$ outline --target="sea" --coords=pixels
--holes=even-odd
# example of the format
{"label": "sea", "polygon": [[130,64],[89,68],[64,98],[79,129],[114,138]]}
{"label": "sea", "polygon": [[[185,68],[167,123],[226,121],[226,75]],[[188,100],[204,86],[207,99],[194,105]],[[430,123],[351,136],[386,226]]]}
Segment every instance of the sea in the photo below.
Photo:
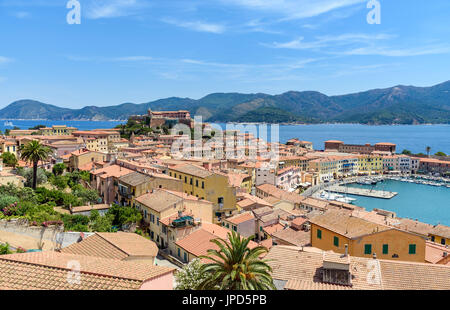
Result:
{"label": "sea", "polygon": [[[383,142],[389,142],[397,144],[397,151],[400,152],[405,149],[409,150],[414,153],[426,153],[426,146],[431,147],[431,154],[440,151],[450,155],[450,125],[397,125],[375,126],[352,124],[321,124],[317,125],[279,125],[279,140],[282,144],[292,138],[296,138],[312,142],[315,149],[320,150],[324,148],[324,140],[341,140],[348,144],[361,144]],[[400,193],[395,197],[389,200],[352,196],[358,200],[353,203],[369,210],[379,208],[396,212],[399,217],[407,217],[431,224],[441,223],[450,226],[450,188],[438,187],[388,180],[375,186],[375,189],[394,191]],[[33,120],[10,120],[14,126],[24,129],[28,129],[37,125],[65,125],[78,128],[80,130],[87,130],[112,128],[126,121],[55,121]],[[270,141],[271,124],[266,127],[255,124],[258,129],[266,130],[267,140]],[[6,120],[0,120],[0,130],[4,132],[6,128],[12,129],[11,124],[6,124]],[[216,124],[225,129],[227,124]]]}
{"label": "sea", "polygon": [[398,193],[399,194],[391,199],[382,199],[351,195],[347,196],[357,199],[352,204],[364,207],[369,211],[377,208],[392,211],[396,213],[398,217],[408,218],[434,225],[439,224],[450,226],[450,188],[404,182],[393,180],[386,180],[374,186],[368,185],[350,184],[349,187],[367,188],[371,189],[389,191]]}

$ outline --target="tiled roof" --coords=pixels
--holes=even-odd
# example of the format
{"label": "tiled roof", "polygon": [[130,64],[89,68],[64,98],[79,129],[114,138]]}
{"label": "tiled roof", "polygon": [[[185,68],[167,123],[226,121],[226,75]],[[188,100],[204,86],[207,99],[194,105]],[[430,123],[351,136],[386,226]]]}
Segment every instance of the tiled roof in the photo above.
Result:
{"label": "tiled roof", "polygon": [[137,172],[133,172],[131,173],[120,177],[119,180],[120,181],[129,185],[134,186],[135,186],[146,183],[151,181],[151,177],[147,175]]}
{"label": "tiled roof", "polygon": [[[78,255],[49,251],[45,252],[23,253],[6,255],[0,256],[0,289],[30,289],[37,290],[41,289],[60,290],[119,290],[123,289],[128,290],[139,289],[145,281],[173,272],[173,268],[157,266],[152,266],[148,264],[133,262]],[[80,279],[79,284],[70,284],[68,278],[73,267],[73,263],[79,264],[80,268]]]}
{"label": "tiled roof", "polygon": [[350,216],[344,213],[337,210],[329,210],[324,214],[318,215],[311,218],[310,222],[314,224],[349,238],[354,238],[360,236],[371,234],[376,232],[388,230],[393,228],[383,225],[376,224],[357,217]]}
{"label": "tiled roof", "polygon": [[440,236],[445,238],[450,239],[450,227],[440,224],[435,226],[434,226],[432,230],[431,229],[430,234]]}
{"label": "tiled roof", "polygon": [[277,238],[284,241],[296,246],[304,246],[310,243],[310,231],[297,231],[290,228],[288,228],[276,232],[272,234],[272,237]]}
{"label": "tiled roof", "polygon": [[227,221],[236,225],[251,220],[255,218],[252,212],[244,212],[246,213],[238,214],[236,215],[226,219]]}
{"label": "tiled roof", "polygon": [[170,208],[183,200],[179,196],[175,195],[163,190],[156,190],[152,193],[145,194],[136,198],[136,201],[147,207],[152,209],[158,212],[161,212]]}
{"label": "tiled roof", "polygon": [[450,249],[447,247],[442,245],[427,241],[426,243],[425,250],[425,261],[434,264],[438,263],[446,258],[444,255],[445,252],[447,256],[450,254]]}
{"label": "tiled roof", "polygon": [[192,175],[197,177],[204,178],[211,176],[213,173],[203,168],[196,165],[188,164],[182,164],[169,168],[171,169],[185,174]]}
{"label": "tiled roof", "polygon": [[[274,246],[265,258],[272,260],[267,263],[273,268],[273,278],[278,280],[293,281],[299,281],[289,283],[286,288],[293,289],[306,289],[310,288],[319,289],[370,289],[403,290],[410,289],[414,290],[429,289],[450,289],[450,266],[436,265],[424,263],[404,262],[385,260],[375,260],[367,258],[357,257],[350,256],[350,272],[352,276],[352,286],[331,286],[322,282],[322,274],[324,257],[332,255],[341,257],[341,255],[336,253],[319,251],[313,248],[303,248],[287,246]],[[379,280],[369,281],[370,272],[375,264],[379,266]]]}
{"label": "tiled roof", "polygon": [[280,189],[275,186],[271,184],[265,184],[260,185],[256,188],[270,195],[280,199],[292,202],[298,204],[302,202],[305,198],[305,197],[299,195],[294,193],[290,193],[281,189]]}
{"label": "tiled roof", "polygon": [[133,233],[118,232],[116,233],[97,233],[89,237],[78,243],[75,243],[61,250],[63,253],[67,253],[117,259],[122,260],[130,256],[146,256],[157,257],[158,249],[155,243],[143,237]]}

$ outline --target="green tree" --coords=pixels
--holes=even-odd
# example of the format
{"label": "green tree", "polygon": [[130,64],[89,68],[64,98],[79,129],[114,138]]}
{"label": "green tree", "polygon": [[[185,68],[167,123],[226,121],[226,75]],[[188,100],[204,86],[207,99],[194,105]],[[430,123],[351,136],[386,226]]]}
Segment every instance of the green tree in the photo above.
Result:
{"label": "green tree", "polygon": [[119,226],[126,225],[132,223],[138,223],[142,218],[142,214],[136,209],[132,207],[125,206],[121,206],[114,204],[109,209],[107,213],[107,215],[112,214],[114,217],[113,221],[113,225],[115,225]]}
{"label": "green tree", "polygon": [[63,163],[57,163],[59,164],[55,164],[52,169],[53,174],[56,176],[62,175],[67,168],[67,166]]}
{"label": "green tree", "polygon": [[410,150],[404,149],[402,152],[403,155],[412,155],[412,152]]}
{"label": "green tree", "polygon": [[8,243],[4,244],[0,244],[0,255],[12,254],[12,250],[11,252],[10,247]]}
{"label": "green tree", "polygon": [[444,157],[447,156],[444,152],[440,151],[436,153],[435,156],[440,156]]}
{"label": "green tree", "polygon": [[13,168],[17,165],[18,161],[15,155],[9,152],[4,152],[0,157],[1,158],[3,159],[3,163],[7,166],[9,167],[13,167]]}
{"label": "green tree", "polygon": [[0,213],[2,209],[11,205],[18,202],[19,201],[18,197],[12,196],[2,195],[0,198]]}
{"label": "green tree", "polygon": [[26,181],[25,185],[32,188],[34,180],[36,180],[36,184],[43,184],[47,182],[47,176],[45,172],[45,170],[39,168],[36,172],[36,176],[34,173],[34,169],[30,168],[26,168],[28,169],[24,169],[18,174],[22,176],[26,179]]}
{"label": "green tree", "polygon": [[175,273],[176,285],[176,290],[193,290],[197,289],[202,282],[204,282],[209,275],[202,272],[202,264],[200,259],[195,259],[186,265],[180,270]]}
{"label": "green tree", "polygon": [[38,165],[39,161],[46,161],[52,152],[50,148],[43,146],[39,141],[33,140],[21,148],[21,158],[24,160],[29,162],[33,164],[33,177],[32,188],[36,190],[37,180],[37,173]]}
{"label": "green tree", "polygon": [[228,241],[220,238],[211,240],[220,250],[211,249],[207,251],[209,255],[199,257],[213,261],[212,263],[203,264],[201,271],[205,274],[206,278],[198,287],[198,289],[215,290],[267,290],[276,289],[270,274],[272,270],[267,261],[258,258],[263,254],[268,252],[267,248],[260,246],[250,249],[248,245],[252,237],[246,238],[241,238],[240,234],[233,231],[228,236]]}

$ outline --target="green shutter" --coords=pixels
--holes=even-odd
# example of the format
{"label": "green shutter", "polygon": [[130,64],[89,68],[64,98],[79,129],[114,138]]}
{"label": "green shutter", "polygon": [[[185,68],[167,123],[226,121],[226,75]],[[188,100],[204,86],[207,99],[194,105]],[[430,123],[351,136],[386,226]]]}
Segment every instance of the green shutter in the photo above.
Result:
{"label": "green shutter", "polygon": [[334,246],[339,247],[339,238],[335,236],[333,241],[334,245]]}
{"label": "green shutter", "polygon": [[414,244],[410,244],[409,247],[409,254],[416,254],[416,245]]}
{"label": "green shutter", "polygon": [[364,250],[364,254],[372,254],[372,245],[370,244],[365,244]]}
{"label": "green shutter", "polygon": [[382,254],[383,253],[384,254],[388,254],[389,250],[388,251],[388,247],[389,249],[388,244],[383,244]]}
{"label": "green shutter", "polygon": [[319,228],[317,231],[317,238],[320,239],[322,238],[322,232]]}

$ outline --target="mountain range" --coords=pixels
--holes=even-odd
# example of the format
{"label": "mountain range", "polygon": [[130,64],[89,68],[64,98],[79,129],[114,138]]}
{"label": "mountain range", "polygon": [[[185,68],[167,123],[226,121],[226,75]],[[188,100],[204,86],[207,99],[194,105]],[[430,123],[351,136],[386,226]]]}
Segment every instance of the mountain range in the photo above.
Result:
{"label": "mountain range", "polygon": [[291,91],[279,95],[228,93],[214,93],[197,100],[186,98],[173,97],[140,104],[126,103],[120,105],[103,107],[89,106],[79,109],[64,108],[32,100],[21,100],[14,102],[0,110],[0,119],[24,119],[31,120],[36,119],[59,120],[126,120],[130,115],[145,114],[149,108],[156,111],[167,110],[188,110],[193,115],[202,115],[204,121],[213,122],[256,122],[279,123],[358,123],[375,125],[386,124],[418,124],[431,123],[450,124],[450,81],[430,87],[398,86],[382,89],[377,89],[346,95],[330,96],[314,91],[305,91],[301,92]]}

